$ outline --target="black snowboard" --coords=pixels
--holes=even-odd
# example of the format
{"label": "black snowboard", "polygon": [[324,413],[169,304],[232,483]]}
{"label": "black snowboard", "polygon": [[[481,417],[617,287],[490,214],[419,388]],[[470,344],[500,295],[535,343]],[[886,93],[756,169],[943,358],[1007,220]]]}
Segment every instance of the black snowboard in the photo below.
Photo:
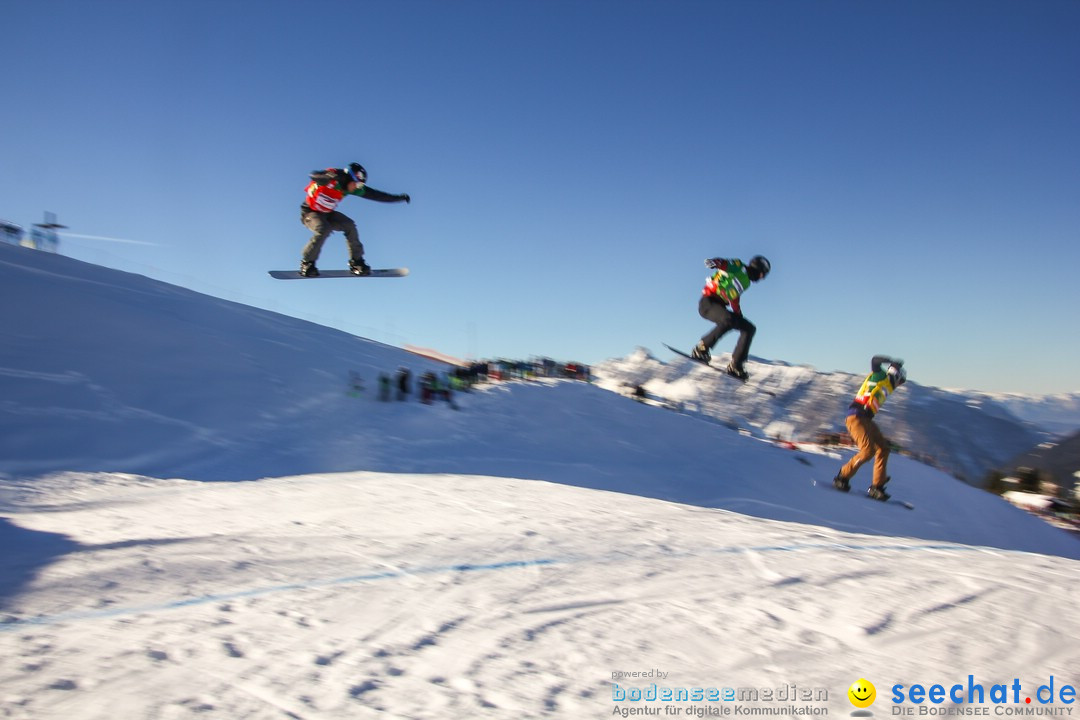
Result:
{"label": "black snowboard", "polygon": [[[739,382],[745,386],[747,381],[729,373],[724,369],[695,358],[691,355],[683,351],[673,347],[663,342],[665,347],[677,354],[709,368],[723,375]],[[760,392],[770,395],[775,396],[774,392],[755,387],[754,390]]]}

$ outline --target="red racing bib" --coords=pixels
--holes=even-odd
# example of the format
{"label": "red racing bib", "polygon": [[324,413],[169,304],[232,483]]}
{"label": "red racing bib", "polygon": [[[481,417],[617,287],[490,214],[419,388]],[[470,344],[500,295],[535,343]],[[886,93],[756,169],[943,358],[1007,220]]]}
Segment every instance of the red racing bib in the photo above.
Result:
{"label": "red racing bib", "polygon": [[334,185],[320,185],[313,181],[306,187],[307,203],[308,207],[317,212],[324,213],[329,213],[334,211],[338,203],[344,198],[345,194]]}

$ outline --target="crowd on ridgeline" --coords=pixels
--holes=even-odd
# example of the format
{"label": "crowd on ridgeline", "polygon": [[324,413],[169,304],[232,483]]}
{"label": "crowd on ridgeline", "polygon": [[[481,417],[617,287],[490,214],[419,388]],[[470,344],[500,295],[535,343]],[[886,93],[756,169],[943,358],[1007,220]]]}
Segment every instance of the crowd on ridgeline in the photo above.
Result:
{"label": "crowd on ridgeline", "polygon": [[[425,371],[415,382],[418,398],[421,403],[430,404],[436,401],[444,401],[457,410],[453,397],[455,392],[468,392],[477,384],[517,380],[532,380],[542,378],[560,378],[591,382],[591,371],[589,366],[578,363],[559,363],[546,357],[524,361],[508,360],[504,359],[479,361],[463,366],[456,366],[444,373]],[[414,380],[412,370],[401,365],[394,374],[384,372],[379,374],[377,399],[384,402],[408,400],[413,393]],[[363,379],[357,371],[349,371],[348,394],[355,397],[361,396],[365,390]]]}
{"label": "crowd on ridgeline", "polygon": [[528,360],[509,360],[505,359],[477,361],[467,366],[457,368],[454,373],[470,385],[480,382],[512,380],[530,380],[540,378],[562,378],[591,382],[591,370],[589,366],[574,362],[560,363],[549,358],[535,358]]}

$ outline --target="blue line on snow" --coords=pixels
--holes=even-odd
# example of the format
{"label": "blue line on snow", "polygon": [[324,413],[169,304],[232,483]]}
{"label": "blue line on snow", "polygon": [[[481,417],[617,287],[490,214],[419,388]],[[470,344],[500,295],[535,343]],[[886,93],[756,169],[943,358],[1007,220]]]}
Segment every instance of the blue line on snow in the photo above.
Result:
{"label": "blue line on snow", "polygon": [[[7,632],[31,626],[48,626],[77,621],[114,618],[196,606],[212,603],[263,596],[283,592],[401,579],[411,576],[460,572],[464,573],[496,571],[571,564],[601,560],[597,558],[582,557],[561,559],[544,558],[486,563],[466,563],[377,572],[292,583],[184,598],[152,605],[136,606],[9,619],[0,622],[0,632]],[[818,550],[845,551],[921,551],[986,552],[986,548],[974,546],[938,544],[902,545],[874,544],[818,543],[805,544],[754,546],[732,546],[717,548],[702,548],[695,552],[680,552],[664,553],[662,557],[689,557],[710,554],[793,552]],[[609,563],[617,558],[610,557],[602,560]],[[625,560],[625,555],[619,555],[618,561]]]}

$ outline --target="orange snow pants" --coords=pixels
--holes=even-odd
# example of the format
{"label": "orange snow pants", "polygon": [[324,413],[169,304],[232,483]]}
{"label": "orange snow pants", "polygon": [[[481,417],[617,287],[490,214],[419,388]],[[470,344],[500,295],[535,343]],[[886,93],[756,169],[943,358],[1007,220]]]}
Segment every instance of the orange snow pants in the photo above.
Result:
{"label": "orange snow pants", "polygon": [[873,485],[880,487],[886,482],[887,476],[886,472],[887,462],[890,450],[888,441],[874,422],[872,418],[855,415],[849,415],[846,419],[846,428],[859,449],[858,453],[849,460],[841,469],[839,474],[841,478],[850,480],[862,465],[874,457]]}

